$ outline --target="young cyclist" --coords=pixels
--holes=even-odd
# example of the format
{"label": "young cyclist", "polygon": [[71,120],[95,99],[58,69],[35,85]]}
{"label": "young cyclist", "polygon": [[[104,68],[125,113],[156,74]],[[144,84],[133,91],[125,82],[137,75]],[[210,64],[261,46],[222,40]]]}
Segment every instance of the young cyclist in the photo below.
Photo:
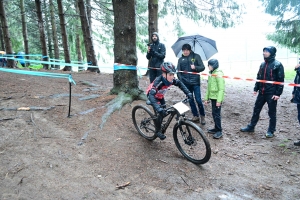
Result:
{"label": "young cyclist", "polygon": [[193,99],[193,96],[187,88],[180,80],[176,79],[175,79],[174,75],[176,72],[175,66],[170,62],[164,62],[161,66],[161,70],[162,74],[160,76],[156,77],[154,81],[148,86],[147,92],[146,92],[153,108],[157,111],[158,115],[158,117],[155,123],[156,126],[158,131],[156,133],[158,137],[162,140],[163,140],[167,137],[163,134],[162,135],[161,128],[162,120],[165,115],[165,111],[164,109],[165,105],[165,101],[164,96],[167,90],[170,86],[174,85],[178,87],[186,94],[189,99]]}

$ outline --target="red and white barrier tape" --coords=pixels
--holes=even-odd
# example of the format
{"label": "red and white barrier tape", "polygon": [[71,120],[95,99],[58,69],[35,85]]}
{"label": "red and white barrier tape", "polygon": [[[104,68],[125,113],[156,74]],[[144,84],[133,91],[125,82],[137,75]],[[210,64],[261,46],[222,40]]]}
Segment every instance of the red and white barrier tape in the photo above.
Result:
{"label": "red and white barrier tape", "polygon": [[[195,74],[201,76],[199,75],[206,76],[213,76],[222,78],[238,80],[251,81],[266,83],[281,85],[292,86],[300,87],[300,84],[288,83],[272,81],[262,80],[255,79],[249,78],[234,77],[228,76],[219,76],[215,74],[198,73],[196,72],[181,71],[177,71],[177,73],[182,73]],[[160,68],[150,68],[149,66],[149,69],[156,69],[156,70]]]}

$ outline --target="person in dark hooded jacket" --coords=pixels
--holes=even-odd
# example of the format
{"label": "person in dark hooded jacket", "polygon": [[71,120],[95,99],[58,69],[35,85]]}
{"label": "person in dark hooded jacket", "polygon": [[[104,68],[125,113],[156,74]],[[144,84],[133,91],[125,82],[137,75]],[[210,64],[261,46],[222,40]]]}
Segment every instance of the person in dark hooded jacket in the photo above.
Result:
{"label": "person in dark hooded jacket", "polygon": [[[300,124],[300,87],[294,86],[293,92],[292,93],[293,97],[292,99],[292,103],[296,103],[297,104],[298,118],[299,126]],[[296,75],[294,81],[295,84],[300,84],[300,64],[296,65],[298,66],[295,66]],[[294,143],[295,146],[300,146],[300,140],[299,140],[295,142]]]}
{"label": "person in dark hooded jacket", "polygon": [[149,61],[149,75],[150,83],[152,83],[155,79],[157,77],[161,75],[160,65],[165,61],[164,60],[166,53],[166,49],[164,44],[159,42],[159,36],[157,32],[153,32],[151,37],[152,43],[148,44],[148,49],[147,54],[146,56]]}
{"label": "person in dark hooded jacket", "polygon": [[[269,126],[266,135],[267,138],[272,138],[276,129],[276,117],[277,101],[280,97],[283,91],[284,73],[284,67],[279,61],[275,60],[276,54],[276,48],[272,46],[267,47],[263,48],[263,54],[265,62],[261,63],[257,76],[257,80],[264,80],[262,81],[256,81],[254,89],[254,95],[258,94],[255,104],[252,117],[250,123],[245,128],[241,128],[240,131],[245,132],[254,132],[254,129],[259,119],[260,113],[265,103],[269,104],[268,105],[268,114],[270,118],[269,122]],[[263,81],[270,81],[279,82],[282,84],[266,83]]]}
{"label": "person in dark hooded jacket", "polygon": [[194,122],[199,122],[199,112],[200,114],[200,120],[202,125],[205,125],[205,112],[201,97],[200,84],[200,74],[197,73],[204,71],[205,68],[201,58],[199,54],[194,53],[191,49],[191,47],[189,44],[185,44],[182,46],[182,50],[183,54],[182,57],[178,59],[177,69],[178,71],[177,75],[179,79],[183,82],[190,91],[190,92],[194,94],[195,99],[198,105],[199,111],[198,110],[194,100],[190,101],[190,105],[193,116],[194,117],[190,120]]}

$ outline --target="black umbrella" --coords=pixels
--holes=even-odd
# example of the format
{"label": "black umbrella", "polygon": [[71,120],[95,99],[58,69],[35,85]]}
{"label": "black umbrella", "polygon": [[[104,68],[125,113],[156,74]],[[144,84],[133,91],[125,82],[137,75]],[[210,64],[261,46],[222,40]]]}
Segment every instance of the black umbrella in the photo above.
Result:
{"label": "black umbrella", "polygon": [[178,39],[172,46],[171,48],[172,48],[174,52],[176,57],[181,57],[182,55],[182,46],[185,44],[190,44],[194,52],[200,55],[202,60],[207,60],[216,53],[218,52],[215,41],[206,37],[196,34],[197,35],[193,35],[183,36],[179,38]]}

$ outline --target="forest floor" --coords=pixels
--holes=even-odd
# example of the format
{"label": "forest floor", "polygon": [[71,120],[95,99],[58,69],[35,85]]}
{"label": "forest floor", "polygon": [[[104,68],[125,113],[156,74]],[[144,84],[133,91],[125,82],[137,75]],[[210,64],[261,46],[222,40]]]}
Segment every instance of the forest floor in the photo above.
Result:
{"label": "forest floor", "polygon": [[[116,96],[108,94],[113,85],[113,75],[87,72],[74,73],[73,77],[77,84],[72,87],[71,117],[67,117],[69,108],[69,84],[67,79],[57,79],[0,72],[0,199],[139,199],[290,199],[300,199],[300,148],[293,145],[294,140],[300,139],[299,127],[296,116],[296,106],[290,103],[292,87],[286,86],[277,106],[277,130],[274,138],[266,139],[265,135],[268,125],[267,105],[263,108],[260,120],[254,133],[243,133],[238,130],[249,123],[255,99],[252,93],[254,82],[226,79],[226,95],[222,110],[223,137],[218,140],[213,139],[211,134],[206,134],[210,142],[212,150],[211,159],[206,164],[196,165],[185,159],[176,148],[172,136],[172,128],[168,129],[166,141],[157,140],[150,142],[141,137],[133,126],[131,115],[132,107],[138,104],[146,104],[142,101],[135,101],[112,114],[101,130],[102,117],[107,109],[106,104]],[[166,96],[166,100],[182,100],[185,96],[177,87],[171,87]],[[213,126],[210,106],[206,107],[207,122],[205,126],[198,125],[205,131]],[[146,76],[139,79],[140,88],[144,90],[150,82]],[[203,96],[206,89],[207,83],[203,78],[201,89]],[[120,189],[116,187],[124,185],[130,184]]]}

